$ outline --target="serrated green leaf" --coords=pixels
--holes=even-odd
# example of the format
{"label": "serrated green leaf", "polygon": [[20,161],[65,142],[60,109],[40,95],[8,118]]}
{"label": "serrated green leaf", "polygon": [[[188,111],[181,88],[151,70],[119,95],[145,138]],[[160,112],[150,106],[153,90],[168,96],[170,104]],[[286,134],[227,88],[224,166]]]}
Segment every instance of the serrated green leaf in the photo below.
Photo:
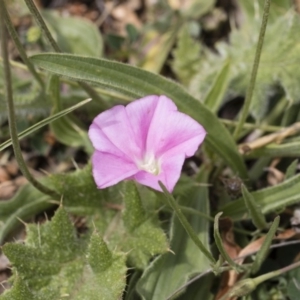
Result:
{"label": "serrated green leaf", "polygon": [[252,194],[250,193],[249,192],[245,186],[246,185],[242,185],[242,192],[244,201],[250,216],[253,223],[256,227],[257,229],[262,230],[268,228],[268,225],[266,221],[265,217],[262,213],[260,208]]}
{"label": "serrated green leaf", "polygon": [[[174,293],[179,288],[185,284],[189,278],[198,273],[205,271],[210,267],[208,261],[204,255],[199,251],[197,247],[188,235],[175,215],[172,220],[171,233],[171,241],[170,248],[174,253],[169,252],[158,257],[148,266],[141,278],[137,286],[137,290],[142,297],[147,300],[157,300],[166,299]],[[190,185],[189,193],[180,197],[180,202],[189,207],[209,215],[208,188],[204,186],[195,186]],[[209,247],[209,221],[196,215],[188,214],[187,218],[193,229],[197,234],[199,238],[208,249]],[[207,182],[209,172],[203,169],[199,180],[202,182]]]}
{"label": "serrated green leaf", "polygon": [[265,259],[266,258],[272,242],[277,230],[279,225],[280,218],[278,215],[274,220],[268,232],[262,245],[257,253],[254,261],[251,268],[251,273],[254,274],[259,271],[260,268]]}
{"label": "serrated green leaf", "polygon": [[[125,280],[126,268],[125,262],[126,256],[118,253],[110,252],[100,237],[95,234],[91,237],[90,245],[88,247],[86,239],[79,240],[72,224],[66,211],[61,206],[58,210],[50,222],[47,222],[39,226],[35,225],[27,225],[28,234],[24,244],[10,243],[6,244],[2,249],[13,265],[13,277],[16,277],[12,289],[5,294],[6,299],[11,299],[12,295],[21,288],[18,285],[18,275],[22,280],[22,289],[28,292],[23,286],[27,286],[31,294],[27,293],[25,298],[18,298],[22,300],[36,299],[40,300],[59,299],[81,300],[85,299],[92,300],[119,300],[126,284]],[[89,265],[86,260],[86,255],[88,259]],[[110,259],[108,264],[107,255]]]}
{"label": "serrated green leaf", "polygon": [[[259,190],[251,193],[256,200],[257,205],[261,206],[261,212],[264,214],[281,209],[287,206],[291,205],[300,201],[299,189],[300,179],[300,174],[299,174],[275,186]],[[223,212],[225,216],[229,216],[235,221],[245,219],[249,219],[250,217],[244,204],[244,200],[240,198],[234,201],[223,206],[218,210]]]}
{"label": "serrated green leaf", "polygon": [[286,180],[294,176],[297,170],[299,160],[297,159],[295,159],[288,167],[285,174],[285,180]]}
{"label": "serrated green leaf", "polygon": [[130,231],[134,231],[141,223],[145,221],[147,217],[146,216],[144,208],[143,209],[141,198],[136,186],[136,184],[132,181],[128,181],[124,183],[125,188],[124,189],[124,197],[125,209],[123,212],[123,221],[126,228]]}
{"label": "serrated green leaf", "polygon": [[103,240],[97,233],[93,233],[91,237],[90,243],[88,251],[88,261],[94,272],[95,273],[100,273],[106,270],[111,266],[112,262],[112,253],[108,248],[106,244]]}
{"label": "serrated green leaf", "polygon": [[216,117],[208,109],[182,89],[179,85],[160,76],[125,64],[110,61],[92,58],[63,54],[40,54],[30,58],[36,65],[53,73],[79,80],[86,81],[98,84],[107,89],[112,89],[133,97],[140,97],[151,94],[163,94],[171,98],[176,104],[180,110],[189,115],[199,122],[204,126],[208,133],[206,140],[210,147],[217,153],[243,178],[247,178],[247,174],[245,166],[241,158],[236,149],[235,143],[229,133]]}
{"label": "serrated green leaf", "polygon": [[91,22],[85,18],[60,16],[56,11],[45,10],[42,11],[42,15],[56,39],[59,46],[63,52],[73,53],[98,57],[102,57],[103,47],[103,42],[101,37],[100,32],[96,25]]}
{"label": "serrated green leaf", "polygon": [[[123,251],[129,251],[129,263],[141,269],[146,267],[150,258],[155,255],[165,253],[168,249],[168,244],[166,236],[160,227],[156,212],[152,211],[146,212],[142,202],[141,196],[134,182],[129,181],[124,183],[124,197],[125,209],[122,217],[126,232],[126,239],[124,240]],[[144,193],[145,201],[149,197],[149,193]]]}
{"label": "serrated green leaf", "polygon": [[28,287],[24,281],[17,275],[15,279],[13,288],[7,291],[3,294],[0,297],[1,300],[26,300],[24,299],[31,300],[38,300],[30,291]]}
{"label": "serrated green leaf", "polygon": [[[62,204],[67,207],[69,211],[82,215],[91,215],[95,213],[95,210],[101,209],[101,206],[105,200],[105,191],[97,189],[96,185],[93,178],[92,173],[91,165],[89,164],[82,169],[78,169],[74,172],[62,174],[53,174],[49,175],[48,180],[55,189],[59,194],[63,195]],[[116,198],[113,200],[117,200]],[[112,201],[111,199],[108,200]]]}

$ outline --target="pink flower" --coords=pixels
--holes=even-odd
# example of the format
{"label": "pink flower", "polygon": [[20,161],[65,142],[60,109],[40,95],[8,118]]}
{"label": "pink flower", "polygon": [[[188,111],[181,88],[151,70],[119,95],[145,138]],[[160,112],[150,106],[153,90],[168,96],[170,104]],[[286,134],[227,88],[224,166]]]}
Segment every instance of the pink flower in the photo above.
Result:
{"label": "pink flower", "polygon": [[133,179],[142,184],[161,191],[158,181],[162,182],[171,193],[180,176],[182,166],[186,157],[192,157],[205,137],[206,133],[203,127],[190,117],[178,111],[174,102],[165,96],[150,95],[132,102],[126,106],[118,105],[98,115],[94,120],[89,129],[89,137],[95,149],[92,159],[93,176],[98,188],[105,188],[113,185],[125,179]]}

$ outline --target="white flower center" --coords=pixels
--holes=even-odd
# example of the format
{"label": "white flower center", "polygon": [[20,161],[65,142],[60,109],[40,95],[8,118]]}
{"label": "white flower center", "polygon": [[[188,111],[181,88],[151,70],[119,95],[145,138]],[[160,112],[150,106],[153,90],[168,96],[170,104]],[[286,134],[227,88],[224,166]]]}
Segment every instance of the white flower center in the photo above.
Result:
{"label": "white flower center", "polygon": [[152,155],[146,154],[143,160],[137,163],[138,168],[154,175],[158,175],[160,172],[160,164],[159,160],[156,159],[154,155]]}

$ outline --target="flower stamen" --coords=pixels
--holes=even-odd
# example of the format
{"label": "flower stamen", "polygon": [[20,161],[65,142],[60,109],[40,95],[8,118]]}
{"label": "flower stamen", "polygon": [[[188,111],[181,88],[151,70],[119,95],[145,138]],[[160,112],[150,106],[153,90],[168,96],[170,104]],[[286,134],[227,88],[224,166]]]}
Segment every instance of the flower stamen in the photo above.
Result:
{"label": "flower stamen", "polygon": [[155,156],[153,155],[145,155],[144,159],[141,161],[137,163],[138,168],[154,175],[159,175],[160,171],[160,164],[159,160],[155,159]]}

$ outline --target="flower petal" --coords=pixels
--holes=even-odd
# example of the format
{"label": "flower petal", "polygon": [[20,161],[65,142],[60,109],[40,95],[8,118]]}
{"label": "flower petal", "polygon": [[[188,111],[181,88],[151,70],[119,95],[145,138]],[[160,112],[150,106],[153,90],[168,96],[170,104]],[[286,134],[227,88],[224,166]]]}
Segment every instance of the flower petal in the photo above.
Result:
{"label": "flower petal", "polygon": [[162,191],[157,181],[161,181],[165,186],[169,192],[173,191],[175,185],[179,179],[181,172],[182,167],[184,162],[185,157],[183,154],[181,155],[174,156],[163,162],[161,166],[161,173],[157,176],[147,172],[143,171],[138,172],[134,177],[135,180],[140,183],[147,186],[159,191]]}
{"label": "flower petal", "polygon": [[104,188],[115,184],[121,181],[130,177],[135,174],[139,171],[134,163],[126,160],[124,157],[119,157],[109,153],[104,153],[96,150],[92,156],[93,176],[98,188]]}
{"label": "flower petal", "polygon": [[193,155],[205,138],[206,132],[202,126],[189,116],[170,108],[165,104],[166,100],[171,101],[167,97],[161,96],[150,125],[147,140],[147,152],[151,152],[156,154],[156,157],[168,156],[172,156],[180,154],[184,154],[187,158]]}
{"label": "flower petal", "polygon": [[88,134],[94,148],[99,151],[116,155],[117,156],[121,156],[121,157],[125,155],[118,147],[111,142],[96,123],[92,123],[89,128]]}
{"label": "flower petal", "polygon": [[100,151],[106,152],[120,156],[120,152],[127,157],[129,161],[136,157],[141,158],[141,150],[138,146],[136,136],[135,136],[130,123],[124,106],[118,105],[98,115],[94,120],[89,130],[89,136],[95,148]]}
{"label": "flower petal", "polygon": [[134,101],[127,105],[126,108],[127,114],[138,145],[142,150],[143,153],[145,153],[148,133],[149,127],[152,121],[154,114],[157,109],[161,109],[162,104],[167,111],[177,110],[176,106],[171,100],[164,96],[151,95]]}

